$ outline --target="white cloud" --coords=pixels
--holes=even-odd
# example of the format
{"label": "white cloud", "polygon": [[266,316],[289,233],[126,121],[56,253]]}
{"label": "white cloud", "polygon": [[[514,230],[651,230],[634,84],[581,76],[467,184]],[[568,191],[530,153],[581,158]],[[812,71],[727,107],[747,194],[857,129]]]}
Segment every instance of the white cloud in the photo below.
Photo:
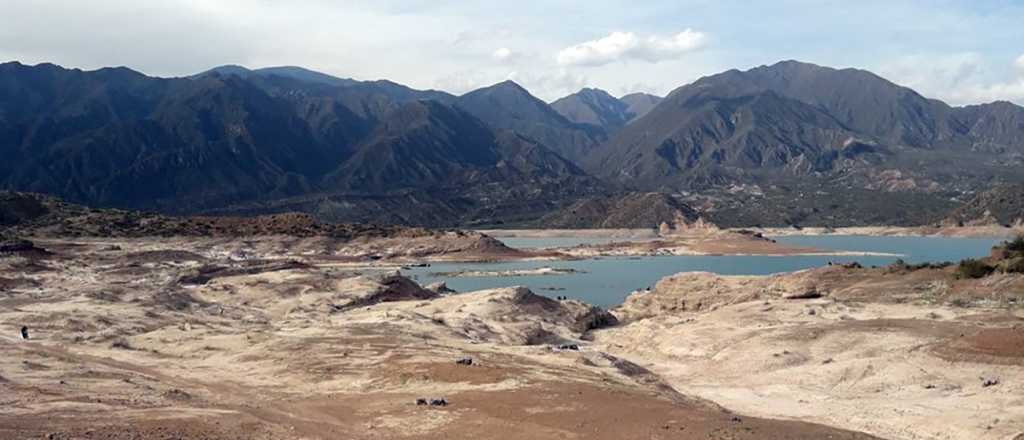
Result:
{"label": "white cloud", "polygon": [[635,83],[622,85],[618,89],[618,95],[619,97],[634,93],[643,93],[655,95],[659,95],[663,93],[662,90],[666,88],[665,86],[651,84],[644,82],[633,82]]}
{"label": "white cloud", "polygon": [[[577,85],[576,80],[558,70],[583,71],[572,66],[605,65],[599,69],[586,69],[589,85],[612,91],[648,90],[661,95],[698,77],[733,68],[745,68],[789,58],[811,60],[821,64],[867,68],[923,93],[958,105],[1007,98],[1023,103],[1024,60],[1006,53],[1007,41],[1021,41],[1020,19],[1024,6],[1006,2],[981,14],[967,3],[935,9],[925,2],[845,2],[843,7],[808,7],[807,2],[720,2],[700,0],[701,7],[677,0],[652,0],[641,4],[609,0],[595,0],[582,9],[577,3],[536,0],[509,2],[433,0],[214,0],[148,0],[32,1],[0,0],[0,61],[47,62],[88,69],[124,65],[155,75],[187,75],[221,64],[232,63],[255,67],[292,64],[355,79],[385,78],[417,88],[439,87],[456,93],[503,80],[511,70],[517,70],[524,86],[544,99],[556,98]],[[880,67],[909,53],[928,54],[901,65],[896,76]],[[592,29],[612,29],[627,22],[634,32],[592,34]],[[564,26],[568,14],[581,14],[586,26]],[[969,46],[975,55],[948,57],[949,49]],[[680,15],[700,29],[680,32]],[[509,49],[511,57],[495,58],[497,48]],[[873,33],[858,32],[867,19],[872,23]],[[832,37],[824,42],[815,37],[826,33]],[[878,15],[878,5],[885,4],[886,14]],[[696,50],[711,45],[714,50]]]}
{"label": "white cloud", "polygon": [[985,84],[979,84],[963,90],[954,92],[953,97],[957,101],[962,104],[979,103],[984,103],[996,101],[1011,101],[1020,104],[1024,104],[1024,76],[1013,81],[1003,83]]}
{"label": "white cloud", "polygon": [[897,83],[911,88],[929,98],[937,98],[953,105],[962,105],[991,102],[998,100],[1007,100],[1020,103],[1024,102],[1024,54],[1013,62],[1016,72],[1009,71],[1004,63],[1002,68],[992,69],[982,55],[975,53],[955,53],[953,54],[923,54],[909,55],[889,62],[878,69],[879,74]]}
{"label": "white cloud", "polygon": [[445,76],[434,81],[434,87],[457,94],[461,94],[506,80],[511,80],[521,85],[533,95],[541,99],[549,102],[579,90],[589,85],[587,77],[569,72],[564,69],[555,68],[551,70],[540,70],[520,71],[471,69]]}
{"label": "white cloud", "polygon": [[512,71],[507,75],[506,79],[517,82],[535,96],[549,102],[577,91],[589,85],[588,79],[584,76],[571,73],[562,68],[552,72],[538,73]]}
{"label": "white cloud", "polygon": [[497,49],[490,55],[494,60],[503,63],[509,63],[513,61],[519,57],[519,54],[506,47],[501,48]]}
{"label": "white cloud", "polygon": [[442,90],[458,95],[498,82],[506,78],[501,74],[486,72],[480,69],[474,69],[472,70],[465,70],[446,75],[436,79],[433,82],[433,87]]}
{"label": "white cloud", "polygon": [[632,32],[614,32],[608,36],[568,47],[560,51],[557,56],[558,64],[565,66],[598,66],[630,59],[640,60],[655,63],[665,60],[679,58],[684,54],[702,48],[707,42],[706,34],[689,29],[669,37],[663,37],[655,35],[643,38]]}

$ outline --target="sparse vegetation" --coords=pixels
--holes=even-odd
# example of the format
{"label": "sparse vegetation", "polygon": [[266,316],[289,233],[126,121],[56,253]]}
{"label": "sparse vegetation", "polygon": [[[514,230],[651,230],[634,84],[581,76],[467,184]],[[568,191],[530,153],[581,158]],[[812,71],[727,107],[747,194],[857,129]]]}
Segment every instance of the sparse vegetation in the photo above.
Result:
{"label": "sparse vegetation", "polygon": [[122,337],[118,337],[111,345],[111,349],[112,348],[127,350],[135,350],[135,347],[126,339]]}
{"label": "sparse vegetation", "polygon": [[1018,257],[1014,259],[1009,261],[1004,267],[1004,272],[1009,273],[1024,274],[1024,257]]}
{"label": "sparse vegetation", "polygon": [[899,259],[887,266],[887,271],[890,273],[912,272],[923,269],[943,269],[954,264],[950,262],[929,262],[914,264],[910,264],[901,259]]}
{"label": "sparse vegetation", "polygon": [[961,308],[969,308],[972,304],[970,300],[965,298],[961,298],[957,297],[950,301],[950,305]]}
{"label": "sparse vegetation", "polygon": [[995,271],[995,268],[982,260],[972,259],[967,259],[962,261],[961,261],[957,268],[956,275],[958,279],[976,279],[985,277]]}
{"label": "sparse vegetation", "polygon": [[1009,252],[1016,254],[1024,254],[1024,233],[1011,240],[1005,244],[1005,249]]}

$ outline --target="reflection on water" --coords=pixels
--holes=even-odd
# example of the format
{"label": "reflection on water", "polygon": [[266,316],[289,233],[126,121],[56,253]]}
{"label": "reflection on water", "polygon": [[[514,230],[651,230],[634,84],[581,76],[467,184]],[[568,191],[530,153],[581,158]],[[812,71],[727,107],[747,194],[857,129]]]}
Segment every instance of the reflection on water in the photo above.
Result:
{"label": "reflection on water", "polygon": [[[426,268],[414,268],[404,272],[423,284],[444,280],[450,287],[461,292],[518,285],[528,286],[536,293],[551,296],[566,296],[604,307],[619,305],[630,292],[654,285],[661,278],[675,273],[687,271],[704,271],[730,275],[760,275],[792,271],[825,265],[829,262],[843,263],[856,261],[865,266],[885,265],[895,261],[898,257],[864,256],[661,256],[657,257],[614,257],[577,261],[525,261],[493,263],[435,263]],[[920,237],[812,236],[778,237],[781,243],[826,249],[901,254],[908,263],[932,261],[957,261],[964,258],[987,255],[991,246],[1000,240]],[[435,275],[443,272],[528,270],[549,267],[574,270],[578,273],[552,275],[505,277],[477,277],[461,278]],[[564,246],[566,237],[558,238],[530,239],[540,247]],[[581,242],[593,242],[594,238],[575,238]]]}

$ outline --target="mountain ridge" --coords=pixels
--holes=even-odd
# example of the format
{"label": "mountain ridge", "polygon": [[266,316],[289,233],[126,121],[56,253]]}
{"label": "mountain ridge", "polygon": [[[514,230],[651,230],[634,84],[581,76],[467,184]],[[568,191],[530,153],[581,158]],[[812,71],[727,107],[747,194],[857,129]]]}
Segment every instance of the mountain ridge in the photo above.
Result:
{"label": "mountain ridge", "polygon": [[[673,91],[652,111],[614,135],[585,164],[586,169],[605,178],[637,180],[639,189],[669,188],[694,189],[716,184],[756,183],[765,170],[777,170],[777,177],[828,179],[851,175],[867,186],[871,167],[893,167],[922,178],[946,177],[952,166],[942,158],[927,159],[925,152],[957,157],[976,169],[964,176],[950,178],[962,191],[995,175],[1005,176],[1012,173],[995,161],[978,160],[990,152],[1004,155],[1012,164],[1024,156],[1024,125],[1008,129],[993,138],[998,144],[977,152],[978,135],[972,135],[963,122],[968,111],[982,114],[975,119],[991,121],[991,104],[975,108],[951,107],[939,101],[926,99],[910,89],[895,84],[864,70],[834,69],[790,60],[745,71],[734,70],[704,77]],[[922,175],[922,169],[909,166],[912,160],[930,160],[943,175]],[[1004,106],[1002,118],[1017,121],[1015,106]]]}
{"label": "mountain ridge", "polygon": [[18,64],[0,67],[0,152],[14,159],[0,166],[0,187],[53,193],[89,205],[150,209],[174,213],[232,211],[232,206],[271,206],[275,200],[315,199],[319,193],[322,202],[301,205],[337,222],[366,211],[329,202],[359,194],[390,198],[392,191],[422,193],[420,198],[443,208],[442,213],[422,218],[431,225],[453,225],[462,219],[452,214],[465,209],[511,216],[537,216],[560,205],[562,194],[601,192],[603,184],[537,142],[493,128],[462,109],[417,91],[392,82],[374,82],[335,86],[274,75],[248,77],[214,74],[188,78],[160,79],[125,70],[72,71],[54,66],[29,67]]}
{"label": "mountain ridge", "polygon": [[574,123],[559,113],[548,104],[532,95],[523,87],[511,80],[507,80],[496,84],[471,91],[458,97],[454,104],[465,109],[494,128],[514,130],[530,137],[552,149],[559,154],[571,160],[578,160],[585,155],[595,146],[607,138],[607,134],[601,128]]}
{"label": "mountain ridge", "polygon": [[594,88],[584,88],[577,92],[555,101],[551,104],[552,108],[569,120],[575,123],[592,125],[613,131],[625,125],[634,115],[628,113],[628,105],[603,90]]}
{"label": "mountain ridge", "polygon": [[[181,78],[156,78],[121,66],[87,71],[45,63],[30,67],[17,62],[0,63],[0,153],[9,159],[0,164],[0,188],[51,193],[77,203],[169,212],[258,213],[298,208],[335,221],[379,221],[429,225],[526,224],[578,202],[631,191],[671,195],[749,224],[819,221],[836,225],[872,221],[921,222],[933,213],[950,210],[949,202],[988,188],[995,182],[1021,183],[1020,166],[1024,166],[1024,109],[1007,101],[953,108],[868,72],[787,61],[743,71],[732,69],[679,87],[663,99],[638,93],[618,98],[589,87],[549,105],[510,80],[456,96],[440,91],[418,90],[386,80],[333,83],[305,71],[281,67],[293,75],[254,73],[239,66],[223,66],[216,72]],[[870,213],[833,205],[829,200],[868,205],[891,203],[910,211]],[[778,203],[801,198],[815,203]]]}

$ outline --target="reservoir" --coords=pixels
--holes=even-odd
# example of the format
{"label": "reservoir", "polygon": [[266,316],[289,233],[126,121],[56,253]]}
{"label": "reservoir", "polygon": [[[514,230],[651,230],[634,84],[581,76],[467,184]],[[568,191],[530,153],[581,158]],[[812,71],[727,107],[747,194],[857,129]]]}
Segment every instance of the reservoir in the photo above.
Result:
{"label": "reservoir", "polygon": [[[866,267],[887,265],[899,259],[911,263],[955,261],[988,255],[990,248],[1002,240],[991,238],[891,237],[835,235],[775,237],[781,243],[826,250],[896,254],[900,256],[701,256],[607,257],[572,261],[520,261],[489,263],[434,263],[430,266],[407,269],[402,272],[423,285],[442,280],[451,288],[461,292],[520,285],[527,286],[536,293],[551,297],[565,296],[603,307],[613,307],[619,304],[634,290],[652,287],[660,278],[680,272],[701,271],[727,275],[764,275],[818,267],[833,263],[857,262]],[[509,246],[524,248],[545,248],[609,242],[617,239],[596,237],[576,238],[508,238]],[[451,276],[452,273],[470,271],[481,272],[527,271],[542,268],[556,269],[555,274],[512,276]]]}

